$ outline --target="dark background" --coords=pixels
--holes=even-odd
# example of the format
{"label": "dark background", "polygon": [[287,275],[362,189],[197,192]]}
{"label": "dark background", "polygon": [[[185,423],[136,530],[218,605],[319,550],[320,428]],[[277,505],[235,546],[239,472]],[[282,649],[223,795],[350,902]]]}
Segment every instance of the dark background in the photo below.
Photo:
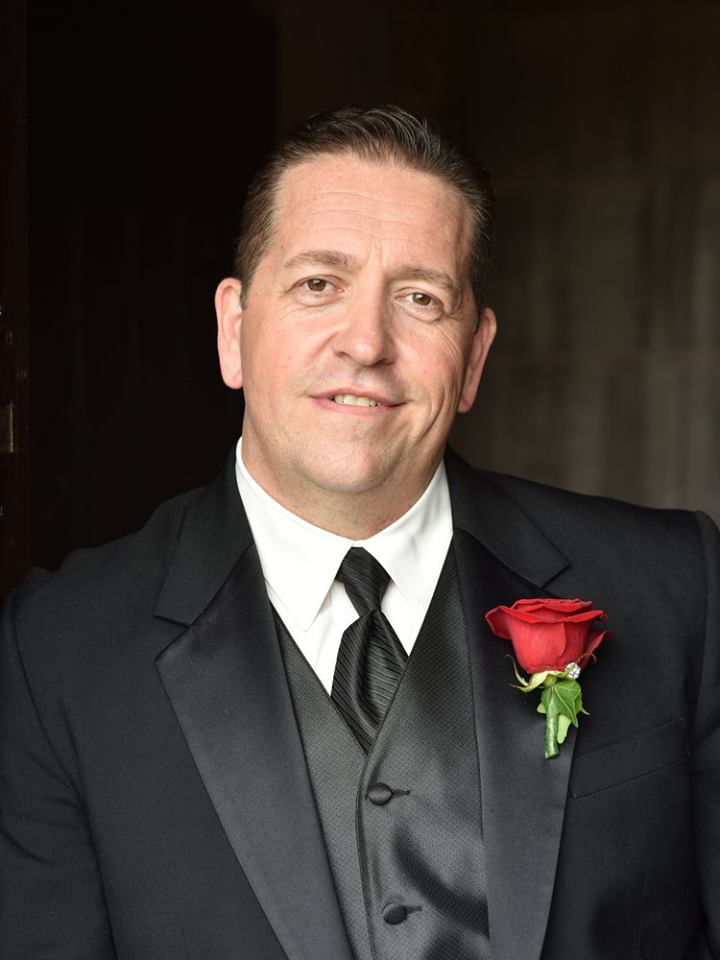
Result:
{"label": "dark background", "polygon": [[205,3],[188,13],[168,4],[4,1],[0,58],[2,100],[0,446],[4,589],[32,563],[55,566],[69,549],[106,540],[138,526],[160,500],[214,476],[240,429],[240,397],[223,388],[216,367],[212,291],[229,267],[244,187],[278,132],[305,113],[346,101],[395,102],[429,113],[476,148],[494,174],[499,204],[499,253],[491,297],[501,328],[474,413],[460,419],[454,441],[473,462],[569,487],[656,504],[700,507],[720,518],[720,119],[720,4],[713,2],[584,2],[577,0],[487,2],[374,0],[360,4],[271,2],[234,3],[229,12]]}

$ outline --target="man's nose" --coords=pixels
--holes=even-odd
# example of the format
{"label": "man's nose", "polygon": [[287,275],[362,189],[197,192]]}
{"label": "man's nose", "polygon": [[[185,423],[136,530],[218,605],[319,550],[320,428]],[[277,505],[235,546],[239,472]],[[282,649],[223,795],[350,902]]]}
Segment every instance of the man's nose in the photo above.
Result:
{"label": "man's nose", "polygon": [[391,307],[384,292],[374,292],[370,291],[353,298],[344,311],[341,323],[336,333],[333,346],[337,353],[348,357],[360,365],[367,366],[390,362],[394,355],[395,349]]}

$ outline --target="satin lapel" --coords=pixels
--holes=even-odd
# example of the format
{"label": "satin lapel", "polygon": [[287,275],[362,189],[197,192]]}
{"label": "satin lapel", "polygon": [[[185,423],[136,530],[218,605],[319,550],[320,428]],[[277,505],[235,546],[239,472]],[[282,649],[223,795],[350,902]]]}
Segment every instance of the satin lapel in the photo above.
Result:
{"label": "satin lapel", "polygon": [[[510,644],[494,636],[485,622],[485,612],[500,604],[511,604],[519,598],[552,595],[542,586],[569,564],[566,559],[508,497],[463,468],[449,470],[455,527],[454,539],[475,692],[477,736],[480,761],[484,843],[486,848],[490,928],[493,960],[539,960],[549,914],[565,810],[574,743],[574,729],[562,747],[559,757],[544,760],[543,719],[536,711],[538,694],[525,696],[514,688]],[[515,571],[506,564],[514,552]]]}
{"label": "satin lapel", "polygon": [[155,613],[190,625],[157,658],[157,667],[194,760],[229,841],[289,960],[352,960],[313,799],[264,581],[234,482],[227,477],[204,494],[187,517],[175,558]]}

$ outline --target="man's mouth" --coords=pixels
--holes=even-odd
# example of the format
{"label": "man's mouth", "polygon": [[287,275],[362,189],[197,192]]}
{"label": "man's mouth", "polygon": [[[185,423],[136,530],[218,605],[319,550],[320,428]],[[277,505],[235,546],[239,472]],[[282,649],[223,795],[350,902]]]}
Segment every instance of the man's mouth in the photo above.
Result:
{"label": "man's mouth", "polygon": [[339,394],[332,398],[334,402],[343,405],[352,405],[368,407],[373,407],[382,405],[379,401],[366,397],[349,394]]}

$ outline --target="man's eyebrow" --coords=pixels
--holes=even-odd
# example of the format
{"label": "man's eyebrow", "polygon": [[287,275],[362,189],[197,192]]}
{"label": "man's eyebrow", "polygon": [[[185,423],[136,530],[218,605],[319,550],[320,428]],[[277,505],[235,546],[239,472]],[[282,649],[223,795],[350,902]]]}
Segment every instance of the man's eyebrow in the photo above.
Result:
{"label": "man's eyebrow", "polygon": [[454,297],[459,299],[461,294],[460,288],[450,275],[443,271],[420,266],[409,265],[405,265],[394,271],[396,278],[405,280],[426,281],[437,285],[444,289]]}
{"label": "man's eyebrow", "polygon": [[299,253],[284,264],[284,269],[290,269],[299,266],[322,267],[332,267],[345,270],[352,269],[357,261],[349,255],[339,251],[327,250],[310,250]]}

